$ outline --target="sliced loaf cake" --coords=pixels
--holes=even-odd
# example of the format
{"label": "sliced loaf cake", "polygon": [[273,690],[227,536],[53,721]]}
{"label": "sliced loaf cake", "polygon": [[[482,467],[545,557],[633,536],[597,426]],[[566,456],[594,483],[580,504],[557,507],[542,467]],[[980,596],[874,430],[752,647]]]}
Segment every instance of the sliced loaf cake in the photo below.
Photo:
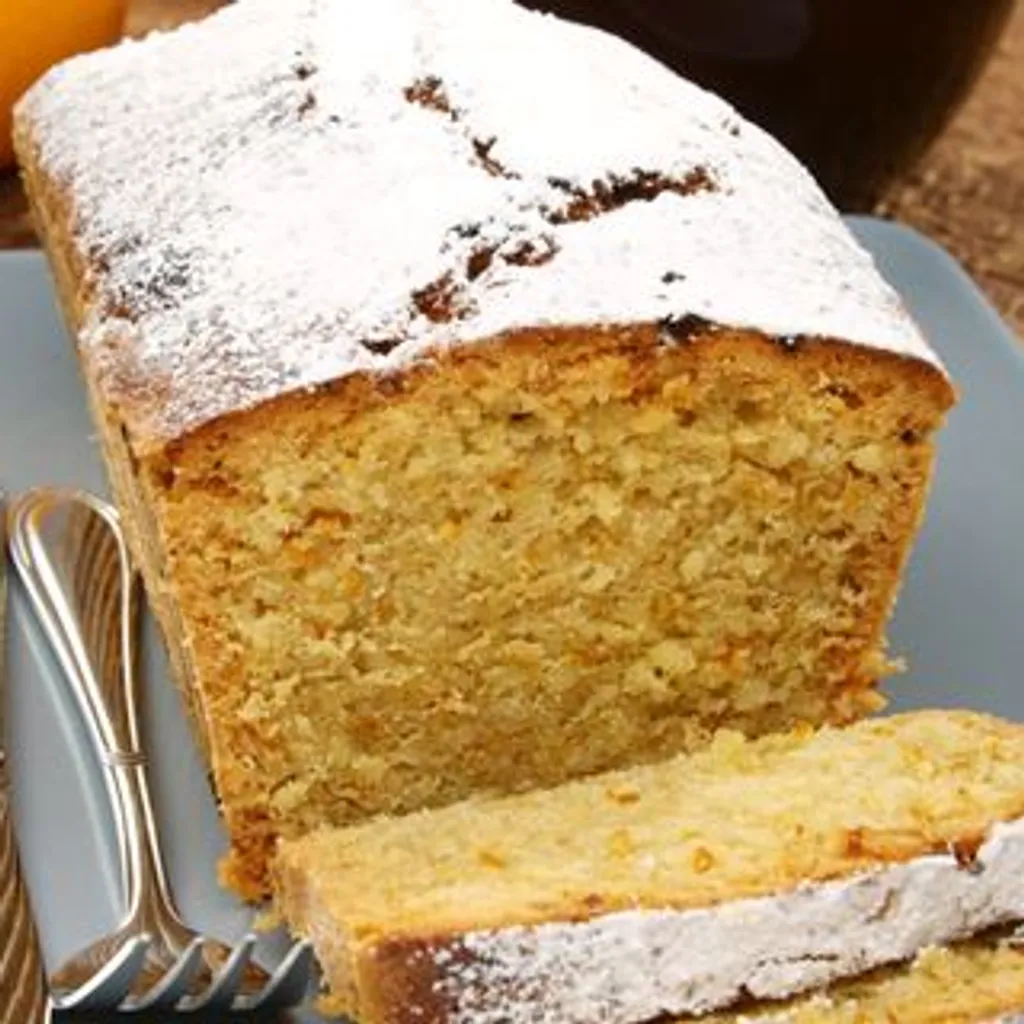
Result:
{"label": "sliced loaf cake", "polygon": [[674,1015],[699,1015],[756,1000],[784,1000],[1024,919],[1024,728],[970,713],[921,712],[798,735],[751,740],[723,734],[704,752],[531,794],[483,800],[283,842],[275,866],[278,908],[295,933],[311,937],[331,988],[334,1008],[369,1024],[594,1024],[635,1024]]}

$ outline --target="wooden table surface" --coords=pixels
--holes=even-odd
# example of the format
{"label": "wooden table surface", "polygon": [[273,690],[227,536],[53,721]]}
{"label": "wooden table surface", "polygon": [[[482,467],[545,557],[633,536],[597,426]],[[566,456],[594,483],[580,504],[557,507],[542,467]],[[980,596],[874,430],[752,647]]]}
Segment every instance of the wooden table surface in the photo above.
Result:
{"label": "wooden table surface", "polygon": [[[998,52],[975,91],[917,170],[890,192],[878,211],[922,230],[950,250],[968,268],[1018,332],[1024,337],[1024,0],[1017,0],[1016,11]],[[216,0],[131,0],[128,30],[135,33],[200,14],[216,5]],[[32,245],[32,235],[16,180],[0,177],[0,247]]]}

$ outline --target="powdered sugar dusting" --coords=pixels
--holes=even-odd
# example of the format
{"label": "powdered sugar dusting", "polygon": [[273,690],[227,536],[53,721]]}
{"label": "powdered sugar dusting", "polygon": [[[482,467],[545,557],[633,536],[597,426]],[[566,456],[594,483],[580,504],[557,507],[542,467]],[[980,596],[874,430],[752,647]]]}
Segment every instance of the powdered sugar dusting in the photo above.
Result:
{"label": "powdered sugar dusting", "polygon": [[[742,1017],[737,1018],[736,1024],[795,1024],[798,1018],[795,1013],[779,1011],[766,1015]],[[841,1012],[843,1008],[838,1008],[833,1004],[825,1000],[814,1002],[813,1009],[817,1011],[821,1020],[827,1020],[831,1017],[838,1021],[846,1019]],[[976,1024],[1024,1024],[1024,1015],[1016,1014],[980,1020]],[[852,1011],[856,1014],[856,1006],[852,1006]],[[858,1020],[855,1016],[849,1019]]]}
{"label": "powdered sugar dusting", "polygon": [[[766,1015],[738,1017],[735,1024],[794,1024],[798,1019],[797,1014],[785,1011],[778,1011]],[[848,1018],[842,1014],[843,1007],[837,1007],[832,1003],[824,999],[814,1002],[813,1009],[818,1011],[820,1019],[827,1020],[831,1017],[838,1021]],[[976,1024],[1024,1024],[1024,1015],[1016,1014],[980,1020]],[[856,1014],[856,1005],[849,1008]],[[859,1020],[856,1015],[848,1019]]]}
{"label": "powdered sugar dusting", "polygon": [[914,324],[805,172],[775,143],[725,105],[612,36],[520,9],[506,0],[380,0],[353,13],[345,0],[242,0],[201,24],[71,61],[47,75],[19,108],[45,172],[75,199],[77,243],[94,268],[88,284],[96,302],[80,339],[110,402],[121,405],[135,439],[166,440],[228,412],[355,372],[386,372],[429,356],[429,350],[528,327],[652,322],[691,315],[780,336],[827,336],[938,363]]}
{"label": "powdered sugar dusting", "polygon": [[448,1019],[455,1024],[628,1024],[669,1014],[700,1014],[729,1006],[742,998],[787,999],[879,966],[911,959],[923,949],[960,940],[1024,917],[1024,893],[1019,882],[1024,866],[1024,820],[994,827],[970,871],[953,856],[929,856],[851,878],[805,886],[788,894],[729,902],[708,909],[617,912],[582,922],[562,922],[465,934],[454,947],[435,952],[436,992],[450,1009]]}

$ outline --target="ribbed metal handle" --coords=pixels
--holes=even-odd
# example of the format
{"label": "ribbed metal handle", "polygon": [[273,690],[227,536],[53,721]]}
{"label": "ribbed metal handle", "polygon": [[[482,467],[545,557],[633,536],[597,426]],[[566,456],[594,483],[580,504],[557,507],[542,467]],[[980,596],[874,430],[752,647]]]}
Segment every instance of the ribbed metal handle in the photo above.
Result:
{"label": "ribbed metal handle", "polygon": [[[3,748],[5,738],[0,728],[0,1024],[39,1024],[50,1019],[50,1005],[38,939],[20,866],[14,831],[6,757]],[[2,494],[0,494],[0,675],[7,672],[5,647],[7,587],[6,528]],[[6,702],[6,687],[0,684],[0,702]],[[5,721],[4,708],[0,707],[0,727]]]}
{"label": "ribbed metal handle", "polygon": [[44,489],[26,492],[11,503],[11,556],[53,651],[62,666],[69,693],[77,705],[104,772],[120,850],[125,914],[148,923],[148,909],[156,886],[166,902],[166,884],[141,744],[134,654],[141,588],[125,545],[116,509],[92,495],[78,490]]}
{"label": "ribbed metal handle", "polygon": [[49,1002],[37,936],[18,862],[5,769],[0,764],[0,1024],[39,1024],[50,1019]]}

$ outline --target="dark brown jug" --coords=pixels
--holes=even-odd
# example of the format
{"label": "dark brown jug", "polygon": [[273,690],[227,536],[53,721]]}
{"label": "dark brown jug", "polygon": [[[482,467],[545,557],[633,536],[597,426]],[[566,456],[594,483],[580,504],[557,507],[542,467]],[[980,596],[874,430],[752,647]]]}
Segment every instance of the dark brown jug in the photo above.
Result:
{"label": "dark brown jug", "polygon": [[725,96],[747,116],[779,138],[809,166],[834,201],[846,210],[863,210],[871,207],[894,177],[906,171],[941,130],[972,85],[995,44],[1013,6],[1013,0],[523,0],[528,5],[605,28],[631,40],[684,75]]}

